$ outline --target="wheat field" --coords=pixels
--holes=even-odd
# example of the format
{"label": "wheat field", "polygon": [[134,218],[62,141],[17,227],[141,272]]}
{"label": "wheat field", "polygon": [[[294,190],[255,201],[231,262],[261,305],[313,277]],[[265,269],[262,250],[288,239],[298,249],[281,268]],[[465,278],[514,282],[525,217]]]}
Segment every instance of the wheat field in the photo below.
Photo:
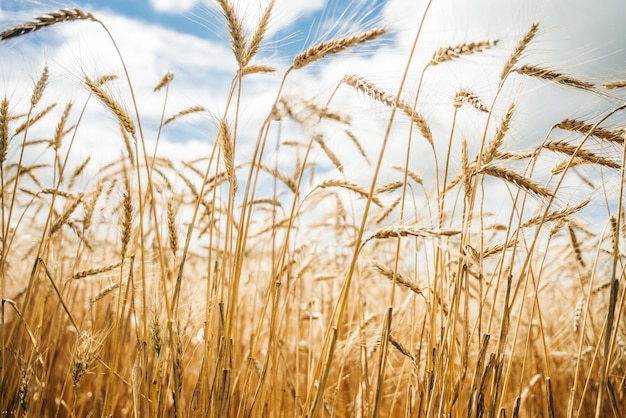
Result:
{"label": "wheat field", "polygon": [[[287,88],[291,79],[321,63],[384,43],[391,34],[384,26],[369,27],[310,45],[283,67],[260,59],[275,9],[271,0],[251,30],[231,0],[217,0],[219,26],[227,38],[236,69],[218,110],[195,102],[174,111],[166,103],[177,82],[174,71],[154,80],[153,94],[164,107],[160,121],[142,119],[134,82],[107,22],[85,9],[59,9],[2,29],[0,43],[18,47],[21,39],[65,25],[95,25],[117,54],[118,73],[76,74],[73,81],[85,95],[60,102],[49,90],[63,76],[41,67],[29,91],[0,92],[1,277],[0,372],[0,410],[4,416],[57,417],[223,417],[461,417],[620,417],[626,415],[626,341],[624,255],[626,228],[623,192],[626,131],[623,126],[622,80],[589,81],[561,68],[543,65],[528,52],[542,37],[542,21],[534,22],[509,44],[497,39],[472,39],[431,49],[424,67],[412,67],[412,52],[420,48],[429,5],[415,23],[412,45],[392,91],[353,69],[343,69],[329,95],[297,95]],[[519,79],[572,92],[586,116],[554,120],[541,136],[522,143],[514,140],[523,91],[508,88]],[[430,76],[489,53],[502,55],[489,95],[461,85],[444,105],[447,123],[432,123],[428,89]],[[207,150],[180,160],[159,152],[161,134],[186,119],[205,128]],[[89,112],[105,115],[113,159],[104,165],[95,155],[77,159],[72,152],[88,133]],[[273,77],[277,86],[258,126],[249,123],[241,99],[250,77]],[[378,123],[379,133],[373,141],[350,103],[366,104]],[[583,107],[590,98],[605,100],[604,112]],[[469,136],[463,126],[470,119],[478,134]],[[350,171],[356,159],[368,176]],[[400,155],[400,163],[390,163],[390,154]]]}

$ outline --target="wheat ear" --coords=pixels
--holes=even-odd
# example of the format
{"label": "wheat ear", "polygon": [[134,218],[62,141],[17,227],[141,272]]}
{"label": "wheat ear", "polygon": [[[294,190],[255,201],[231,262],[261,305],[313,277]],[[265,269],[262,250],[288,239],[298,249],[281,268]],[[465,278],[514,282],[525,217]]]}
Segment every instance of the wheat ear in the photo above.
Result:
{"label": "wheat ear", "polygon": [[465,103],[469,104],[476,109],[482,112],[488,113],[490,111],[487,107],[477,95],[465,89],[460,89],[456,94],[454,100],[454,107],[459,108]]}
{"label": "wheat ear", "polygon": [[499,42],[496,40],[489,40],[485,41],[465,43],[453,46],[441,48],[434,53],[429,64],[433,66],[448,61],[461,57],[461,56],[473,54],[495,46]]}
{"label": "wheat ear", "polygon": [[127,132],[134,136],[136,131],[134,123],[132,119],[119,103],[118,103],[98,85],[92,81],[89,77],[85,77],[85,82],[93,94],[105,105],[106,105],[117,118]]}
{"label": "wheat ear", "polygon": [[534,65],[525,65],[513,70],[512,71],[520,74],[542,79],[566,86],[587,90],[591,90],[595,86],[591,83],[576,79],[568,75],[545,68]]}
{"label": "wheat ear", "polygon": [[503,80],[506,78],[513,67],[519,60],[529,44],[537,34],[539,29],[539,23],[533,23],[530,28],[525,34],[519,42],[507,60],[503,69],[500,76],[501,80]]}
{"label": "wheat ear", "polygon": [[91,13],[85,12],[77,8],[71,9],[63,9],[45,14],[36,18],[31,21],[24,23],[4,31],[0,33],[0,40],[4,40],[18,37],[55,24],[68,21],[86,20],[97,21],[97,20]]}
{"label": "wheat ear", "polygon": [[522,189],[542,197],[549,197],[553,195],[548,189],[535,183],[528,178],[521,175],[509,169],[489,164],[480,169],[480,173],[503,179],[517,186]]}
{"label": "wheat ear", "polygon": [[594,127],[596,125],[573,119],[565,119],[554,126],[565,131],[574,131],[589,135],[611,142],[619,144],[623,144],[624,140],[624,129],[618,129],[614,130],[598,127]]}
{"label": "wheat ear", "polygon": [[2,101],[0,108],[0,164],[3,164],[6,160],[8,151],[9,135],[9,100],[5,97]]}
{"label": "wheat ear", "polygon": [[349,48],[375,39],[387,32],[384,28],[376,28],[371,30],[351,37],[347,37],[327,42],[323,42],[313,47],[311,47],[295,57],[292,66],[295,69],[299,69],[308,65],[329,55],[338,53]]}
{"label": "wheat ear", "polygon": [[255,56],[259,49],[260,45],[266,34],[269,23],[270,17],[276,0],[271,0],[264,12],[260,20],[256,30],[252,37],[243,57],[243,63],[242,67],[247,67],[251,59]]}
{"label": "wheat ear", "polygon": [[241,24],[235,12],[233,5],[227,0],[217,0],[218,3],[226,20],[231,39],[231,47],[238,64],[242,69],[246,64],[244,58],[246,48],[245,45],[245,40]]}
{"label": "wheat ear", "polygon": [[373,268],[386,278],[392,281],[395,279],[396,282],[417,294],[423,296],[423,292],[415,283],[398,272],[394,272],[391,268],[379,262],[374,260],[371,264]]}
{"label": "wheat ear", "polygon": [[168,71],[162,78],[157,85],[153,88],[153,92],[159,91],[160,90],[170,84],[170,83],[174,78],[174,73],[170,71]]}

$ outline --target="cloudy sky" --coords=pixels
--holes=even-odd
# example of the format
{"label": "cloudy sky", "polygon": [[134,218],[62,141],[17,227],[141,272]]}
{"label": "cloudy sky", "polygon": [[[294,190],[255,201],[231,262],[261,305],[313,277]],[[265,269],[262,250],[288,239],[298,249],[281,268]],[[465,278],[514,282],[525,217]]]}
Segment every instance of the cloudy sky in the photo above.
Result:
{"label": "cloudy sky", "polygon": [[[498,40],[498,46],[480,54],[428,69],[417,107],[433,129],[440,153],[447,143],[455,93],[462,88],[470,89],[490,104],[504,60],[533,22],[540,22],[540,32],[524,56],[523,63],[538,64],[596,83],[626,79],[626,27],[622,21],[626,13],[624,0],[581,0],[433,0],[402,96],[412,102],[420,72],[437,48],[475,41]],[[168,70],[175,74],[165,109],[166,117],[188,107],[202,105],[217,115],[224,113],[228,91],[236,67],[223,20],[213,1],[206,0],[184,0],[38,1],[0,0],[0,31],[60,7],[77,7],[93,13],[112,32],[128,67],[148,145],[153,143],[164,106],[164,95],[151,90]],[[275,98],[282,75],[296,54],[319,42],[385,25],[388,33],[376,42],[316,63],[289,76],[284,93],[325,103],[344,74],[358,74],[390,92],[396,93],[408,58],[410,47],[427,2],[420,0],[276,0],[267,38],[254,62],[277,67],[276,74],[249,76],[244,84],[241,108],[239,156],[244,161]],[[89,22],[73,22],[44,29],[31,35],[0,43],[0,94],[9,98],[12,106],[27,108],[33,85],[45,64],[51,67],[51,83],[45,100],[59,103],[57,115],[61,114],[65,101],[86,99],[87,93],[80,83],[83,76],[122,75],[120,63],[107,36],[99,25]],[[613,90],[610,95],[573,92],[569,89],[515,76],[495,108],[502,114],[513,99],[518,103],[508,146],[516,151],[540,142],[551,125],[565,118],[596,119],[623,102],[623,93]],[[343,85],[332,100],[336,108],[351,115],[353,126],[371,160],[375,160],[388,115],[379,105]],[[215,132],[210,116],[196,116],[177,122],[163,132],[159,152],[169,157],[187,160],[209,155]],[[118,157],[123,146],[115,136],[116,125],[106,109],[93,104],[81,125],[81,139],[72,152],[77,162],[89,154],[94,162],[106,162]],[[329,137],[330,147],[341,157],[349,180],[366,184],[370,169],[347,138]],[[235,0],[235,7],[248,33],[253,30],[268,0]],[[469,111],[458,120],[458,136],[477,146],[484,120]],[[403,164],[408,123],[397,122],[400,140],[391,142],[384,165]],[[130,109],[131,103],[127,86],[119,80],[108,87],[112,95]],[[432,158],[421,158],[414,169],[427,178],[432,167]],[[337,177],[330,163],[320,156],[321,173]],[[618,115],[607,122],[607,126],[624,127],[624,115]],[[414,150],[417,159],[430,149],[419,143]],[[382,183],[394,179],[392,170],[382,174]],[[39,129],[53,129],[56,122],[52,120]]]}

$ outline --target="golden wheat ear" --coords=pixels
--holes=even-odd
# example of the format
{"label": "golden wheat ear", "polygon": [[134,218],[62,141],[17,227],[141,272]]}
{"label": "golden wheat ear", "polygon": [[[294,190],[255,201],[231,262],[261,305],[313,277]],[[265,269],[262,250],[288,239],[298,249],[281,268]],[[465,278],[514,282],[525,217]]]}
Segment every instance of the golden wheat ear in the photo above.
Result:
{"label": "golden wheat ear", "polygon": [[21,24],[0,33],[0,40],[5,40],[21,36],[58,23],[69,21],[84,20],[97,21],[97,19],[90,13],[77,8],[71,9],[63,9],[45,14],[36,18],[31,21]]}

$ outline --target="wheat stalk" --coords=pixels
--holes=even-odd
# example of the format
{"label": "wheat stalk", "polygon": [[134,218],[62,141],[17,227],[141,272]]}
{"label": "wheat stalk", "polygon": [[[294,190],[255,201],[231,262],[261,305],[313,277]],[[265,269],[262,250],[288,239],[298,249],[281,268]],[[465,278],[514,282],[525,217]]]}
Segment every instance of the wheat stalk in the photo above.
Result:
{"label": "wheat stalk", "polygon": [[369,31],[353,36],[321,43],[313,47],[311,47],[295,57],[292,66],[295,69],[300,69],[331,54],[335,54],[352,47],[375,39],[386,33],[385,28],[376,28]]}
{"label": "wheat stalk", "polygon": [[88,20],[96,22],[97,20],[91,13],[85,12],[77,8],[71,9],[63,9],[45,14],[36,18],[31,21],[24,23],[4,31],[0,33],[0,40],[4,40],[18,37],[61,22],[83,20]]}
{"label": "wheat stalk", "polygon": [[462,43],[458,45],[449,47],[441,48],[434,53],[429,63],[432,66],[461,57],[461,56],[473,54],[495,46],[499,42],[496,40],[483,41],[466,43]]}

